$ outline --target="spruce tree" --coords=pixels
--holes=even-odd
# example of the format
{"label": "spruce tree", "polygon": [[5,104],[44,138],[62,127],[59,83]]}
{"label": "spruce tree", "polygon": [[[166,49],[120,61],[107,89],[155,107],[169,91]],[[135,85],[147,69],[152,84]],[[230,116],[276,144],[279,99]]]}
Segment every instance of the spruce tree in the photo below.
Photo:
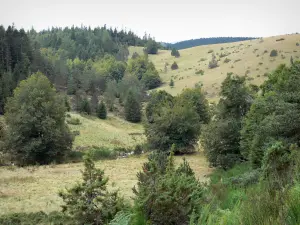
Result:
{"label": "spruce tree", "polygon": [[132,91],[129,91],[126,101],[125,106],[125,116],[126,120],[132,122],[136,123],[141,121],[141,107],[139,102],[135,96],[134,95]]}
{"label": "spruce tree", "polygon": [[121,210],[124,206],[123,202],[119,199],[117,191],[112,192],[108,192],[107,189],[108,178],[104,176],[104,171],[96,168],[94,163],[89,154],[84,157],[84,169],[82,172],[82,176],[83,182],[77,184],[71,188],[64,191],[59,192],[59,196],[63,199],[64,203],[62,207],[63,211],[67,213],[71,216],[80,224],[97,224],[99,225],[108,224],[109,221],[113,219],[117,212]]}
{"label": "spruce tree", "polygon": [[97,116],[101,119],[106,119],[107,117],[107,110],[105,105],[103,101],[101,101],[97,108]]}

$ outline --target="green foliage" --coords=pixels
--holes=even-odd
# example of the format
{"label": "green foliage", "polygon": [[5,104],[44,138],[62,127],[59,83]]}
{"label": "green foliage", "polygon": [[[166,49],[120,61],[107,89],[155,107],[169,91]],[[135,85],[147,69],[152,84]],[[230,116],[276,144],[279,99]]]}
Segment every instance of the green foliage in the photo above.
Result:
{"label": "green foliage", "polygon": [[32,74],[27,80],[21,82],[18,87],[14,90],[14,95],[8,100],[5,117],[8,128],[8,136],[7,140],[8,152],[19,165],[32,164],[46,164],[54,161],[58,162],[62,161],[66,153],[67,153],[71,150],[73,138],[68,128],[65,123],[65,114],[66,110],[63,98],[57,94],[47,78],[41,73]]}
{"label": "green foliage", "polygon": [[97,117],[101,119],[106,119],[107,117],[107,112],[106,107],[103,101],[101,101],[97,108]]}
{"label": "green foliage", "polygon": [[145,49],[146,53],[151,54],[157,54],[158,50],[158,46],[156,42],[154,40],[150,39],[146,44]]}
{"label": "green foliage", "polygon": [[[114,218],[108,225],[129,225],[132,223],[130,223],[132,215],[133,214],[129,211],[121,211],[117,213]],[[134,224],[136,224],[135,222]]]}
{"label": "green foliage", "polygon": [[180,57],[180,54],[178,50],[174,48],[172,48],[171,52],[171,56],[175,56],[176,58]]}
{"label": "green foliage", "polygon": [[106,147],[93,147],[92,149],[88,150],[87,154],[91,157],[91,159],[95,161],[109,159],[116,159],[117,157],[117,151],[113,149],[110,149]]}
{"label": "green foliage", "polygon": [[67,123],[73,125],[80,125],[81,123],[80,119],[78,118],[70,118],[66,120]]}
{"label": "green foliage", "polygon": [[179,68],[176,62],[174,61],[172,65],[171,64],[171,69],[174,70],[178,69]]}
{"label": "green foliage", "polygon": [[80,104],[80,106],[79,110],[81,113],[85,113],[89,115],[92,113],[91,105],[89,100],[87,98],[83,98]]}
{"label": "green foliage", "polygon": [[175,170],[172,155],[168,159],[164,153],[152,153],[149,158],[149,161],[144,164],[143,171],[138,173],[138,188],[134,188],[134,193],[136,194],[135,203],[141,210],[147,219],[152,224],[164,225],[179,224],[187,224],[189,220],[189,216],[193,211],[197,212],[200,210],[203,193],[203,189],[202,187],[195,178],[187,162],[180,166],[180,169]]}
{"label": "green foliage", "polygon": [[299,136],[298,128],[299,114],[299,106],[300,102],[299,97],[299,92],[297,87],[300,83],[299,75],[300,75],[299,63],[296,62],[289,67],[282,65],[279,68],[269,75],[269,79],[262,84],[262,95],[255,100],[246,118],[243,123],[243,127],[241,139],[241,144],[243,155],[251,160],[254,168],[261,167],[264,156],[267,149],[272,146],[275,141],[281,141],[285,144],[298,144]]}
{"label": "green foliage", "polygon": [[231,60],[232,59],[226,58],[225,57],[224,63],[229,63]]}
{"label": "green foliage", "polygon": [[170,148],[172,144],[176,144],[177,147],[176,152],[186,152],[192,150],[195,143],[200,132],[200,128],[201,126],[199,116],[194,108],[187,102],[184,106],[178,101],[176,101],[173,106],[167,105],[169,104],[164,105],[160,112],[154,114],[153,119],[154,123],[147,123],[145,126],[145,132],[149,143],[152,148],[161,150],[166,151]]}
{"label": "green foliage", "polygon": [[138,78],[138,80],[141,80],[144,85],[147,89],[152,89],[157,87],[161,84],[161,80],[157,71],[153,63],[149,61],[146,57],[137,57],[137,58],[129,60],[127,68],[127,71]]}
{"label": "green foliage", "polygon": [[82,171],[82,176],[83,180],[82,183],[77,183],[75,186],[60,192],[59,195],[64,201],[64,205],[62,205],[63,212],[65,212],[69,215],[75,220],[77,224],[106,224],[113,219],[117,212],[121,210],[124,205],[119,197],[117,192],[109,192],[106,190],[108,178],[104,177],[104,171],[96,168],[94,163],[89,155],[84,156],[84,171]]}
{"label": "green foliage", "polygon": [[126,120],[131,122],[136,123],[141,121],[141,107],[140,103],[137,99],[137,98],[131,90],[128,94],[125,104],[125,116]]}
{"label": "green foliage", "polygon": [[61,224],[70,225],[74,224],[75,221],[70,217],[60,212],[52,212],[48,214],[45,213],[41,211],[42,212],[28,213],[17,213],[6,215],[0,217],[0,224],[7,225],[23,225],[42,224]]}
{"label": "green foliage", "polygon": [[141,56],[136,52],[135,51],[132,55],[131,59],[135,59],[139,57]]}
{"label": "green foliage", "polygon": [[196,71],[195,73],[196,75],[201,74],[199,75],[204,75],[204,71],[200,69],[201,70]]}
{"label": "green foliage", "polygon": [[154,115],[160,112],[161,108],[164,107],[166,106],[164,105],[168,105],[172,106],[174,101],[174,97],[165,91],[163,91],[159,90],[161,91],[152,92],[149,100],[146,107],[146,116],[147,120],[149,123],[153,123],[154,121]]}
{"label": "green foliage", "polygon": [[171,79],[169,85],[172,89],[174,86],[174,81],[175,80]]}
{"label": "green foliage", "polygon": [[212,121],[206,126],[204,128],[200,139],[209,162],[213,166],[219,166],[225,169],[232,167],[236,163],[242,160],[243,158],[240,151],[240,133],[242,126],[242,119],[246,114],[250,107],[252,98],[250,92],[245,84],[245,79],[240,77],[228,74],[222,84],[220,94],[221,94],[221,98],[217,106],[215,114]]}
{"label": "green foliage", "polygon": [[274,49],[270,52],[270,57],[276,57],[278,55],[278,51]]}

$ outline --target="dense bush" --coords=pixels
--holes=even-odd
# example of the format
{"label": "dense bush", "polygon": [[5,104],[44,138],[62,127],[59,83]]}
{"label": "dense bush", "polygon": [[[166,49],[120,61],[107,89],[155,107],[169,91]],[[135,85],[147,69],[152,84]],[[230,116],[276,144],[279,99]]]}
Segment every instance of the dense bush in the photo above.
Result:
{"label": "dense bush", "polygon": [[218,67],[218,61],[216,60],[216,56],[213,54],[212,53],[212,58],[208,65],[208,68],[211,69]]}
{"label": "dense bush", "polygon": [[171,56],[175,56],[176,58],[180,57],[180,53],[179,52],[177,49],[173,48],[171,51]]}
{"label": "dense bush", "polygon": [[274,49],[270,52],[270,57],[276,57],[278,55],[278,51]]}
{"label": "dense bush", "polygon": [[146,44],[145,49],[146,53],[151,54],[157,54],[158,50],[158,46],[156,42],[155,41],[150,39]]}
{"label": "dense bush", "polygon": [[79,108],[79,112],[84,113],[90,115],[92,112],[92,110],[90,102],[87,98],[83,98],[81,101]]}
{"label": "dense bush", "polygon": [[135,203],[140,210],[142,211],[146,218],[151,224],[164,225],[177,225],[188,224],[189,216],[192,212],[199,212],[203,195],[203,189],[199,182],[196,179],[191,169],[186,161],[176,169],[174,165],[172,154],[167,158],[164,153],[154,153],[149,156],[149,161],[144,164],[143,171],[138,173],[138,183],[137,188],[134,188],[134,192],[136,196]]}
{"label": "dense bush", "polygon": [[27,80],[22,81],[14,91],[14,95],[7,101],[5,118],[8,126],[7,145],[7,151],[17,163],[21,165],[30,164],[46,164],[54,161],[59,162],[63,161],[66,154],[71,150],[73,138],[65,122],[65,116],[66,110],[64,100],[60,95],[58,95],[48,79],[41,73],[32,74]]}
{"label": "dense bush", "polygon": [[174,70],[178,69],[179,68],[176,62],[174,61],[172,65],[171,64],[171,69]]}
{"label": "dense bush", "polygon": [[103,101],[101,101],[97,108],[97,112],[95,113],[97,113],[97,117],[101,119],[106,119],[107,117],[107,110],[105,105]]}
{"label": "dense bush", "polygon": [[104,171],[95,167],[94,163],[89,155],[84,156],[84,171],[82,171],[82,175],[83,181],[70,188],[60,192],[59,195],[64,201],[64,205],[62,205],[63,212],[65,212],[69,215],[75,220],[77,224],[106,224],[113,219],[117,212],[121,210],[124,206],[121,199],[118,196],[118,192],[109,192],[106,190],[108,178],[104,177]]}
{"label": "dense bush", "polygon": [[80,125],[81,123],[80,119],[78,118],[70,118],[66,120],[67,123],[73,125]]}

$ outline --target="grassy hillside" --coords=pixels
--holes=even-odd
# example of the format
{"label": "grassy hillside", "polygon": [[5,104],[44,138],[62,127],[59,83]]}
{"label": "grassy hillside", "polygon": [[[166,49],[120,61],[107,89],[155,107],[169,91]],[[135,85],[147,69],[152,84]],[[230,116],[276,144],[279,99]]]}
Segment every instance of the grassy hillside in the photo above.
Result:
{"label": "grassy hillside", "polygon": [[111,115],[105,120],[98,119],[97,117],[87,116],[79,115],[81,114],[70,113],[72,118],[78,118],[82,124],[78,125],[73,125],[69,124],[71,131],[79,131],[81,134],[75,137],[74,148],[78,148],[90,146],[120,147],[131,147],[136,145],[136,144],[144,142],[145,140],[144,132],[142,124],[136,124],[130,123],[120,118]]}
{"label": "grassy hillside", "polygon": [[[83,163],[75,163],[71,164],[64,164],[53,166],[27,167],[23,168],[7,167],[0,167],[0,215],[16,212],[32,212],[43,211],[48,212],[56,210],[60,210],[61,199],[57,195],[58,191],[71,186],[80,180],[81,175],[79,171],[83,169]],[[139,158],[133,157],[123,159],[99,161],[96,166],[105,170],[105,175],[109,177],[109,188],[120,188],[121,194],[128,200],[133,196],[132,187],[137,183],[136,173],[142,168],[142,164],[146,161],[146,155]],[[185,156],[198,178],[203,181],[206,179],[205,175],[209,174],[211,170],[203,155],[199,154],[191,156]],[[180,163],[182,158],[181,155],[175,158],[176,163]]]}
{"label": "grassy hillside", "polygon": [[[149,55],[149,57],[154,63],[157,68],[164,83],[160,89],[165,90],[174,95],[178,94],[185,88],[192,87],[200,81],[203,85],[204,89],[207,93],[207,97],[211,100],[217,99],[221,83],[229,72],[242,76],[247,76],[247,82],[259,85],[265,80],[266,73],[273,71],[280,63],[289,63],[292,55],[295,61],[300,58],[300,46],[295,45],[300,42],[300,34],[294,34],[292,35],[277,36],[262,39],[258,39],[247,41],[231,43],[201,46],[180,50],[181,58],[176,58],[170,55],[170,51],[164,50],[160,50],[157,55]],[[212,57],[212,50],[218,61],[218,67],[213,69],[208,69],[208,64]],[[130,47],[130,53],[137,52],[142,55],[142,48],[138,47]],[[175,60],[180,68],[172,71],[170,66]],[[270,57],[270,53],[273,49],[278,51],[277,57]],[[172,77],[175,83],[174,88],[170,88],[169,84]],[[164,71],[165,63],[169,63],[167,72]],[[203,70],[203,75],[195,73],[200,70]],[[226,58],[231,61],[225,63],[224,61]],[[228,56],[222,57],[221,53],[226,55]],[[282,38],[285,40],[275,41]]]}

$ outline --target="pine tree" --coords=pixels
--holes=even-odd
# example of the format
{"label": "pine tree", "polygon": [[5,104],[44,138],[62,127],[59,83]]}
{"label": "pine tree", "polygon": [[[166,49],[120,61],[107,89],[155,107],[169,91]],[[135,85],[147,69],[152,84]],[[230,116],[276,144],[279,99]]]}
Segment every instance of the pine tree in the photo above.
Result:
{"label": "pine tree", "polygon": [[118,196],[118,192],[108,192],[107,189],[108,178],[104,176],[104,171],[96,168],[94,163],[92,160],[90,155],[86,155],[84,158],[84,171],[82,171],[82,183],[79,183],[64,192],[63,191],[59,192],[59,196],[63,199],[64,203],[62,207],[63,211],[68,213],[70,215],[80,224],[95,224],[99,225],[106,224],[115,216],[117,212],[121,210],[124,205],[121,200]]}
{"label": "pine tree", "polygon": [[125,106],[125,117],[127,121],[134,122],[134,123],[142,121],[141,120],[141,108],[140,104],[137,99],[134,95],[132,91],[129,91],[126,101]]}
{"label": "pine tree", "polygon": [[105,105],[103,101],[101,101],[97,108],[97,116],[101,119],[106,119],[107,117],[107,110]]}

